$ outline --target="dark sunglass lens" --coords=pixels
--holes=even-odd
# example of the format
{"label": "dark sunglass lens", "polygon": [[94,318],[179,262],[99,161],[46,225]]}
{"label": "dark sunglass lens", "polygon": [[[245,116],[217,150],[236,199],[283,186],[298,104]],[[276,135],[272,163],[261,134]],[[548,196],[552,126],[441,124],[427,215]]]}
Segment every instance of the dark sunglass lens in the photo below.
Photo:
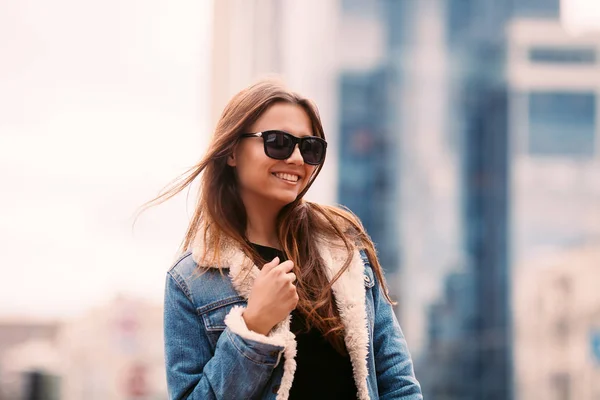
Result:
{"label": "dark sunglass lens", "polygon": [[294,144],[290,137],[283,132],[268,132],[265,139],[267,155],[270,157],[277,159],[284,159],[288,158],[291,154],[293,150]]}
{"label": "dark sunglass lens", "polygon": [[320,164],[323,160],[325,151],[324,144],[317,139],[307,138],[302,141],[301,149],[301,153],[306,163],[314,165]]}

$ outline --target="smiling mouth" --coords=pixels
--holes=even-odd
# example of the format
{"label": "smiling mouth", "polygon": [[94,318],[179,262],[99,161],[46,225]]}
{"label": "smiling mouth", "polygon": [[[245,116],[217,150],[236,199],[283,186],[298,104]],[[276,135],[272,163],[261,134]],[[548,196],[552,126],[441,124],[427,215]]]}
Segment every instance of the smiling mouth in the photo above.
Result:
{"label": "smiling mouth", "polygon": [[283,173],[272,173],[272,175],[280,179],[290,183],[294,183],[298,182],[300,178],[298,175]]}

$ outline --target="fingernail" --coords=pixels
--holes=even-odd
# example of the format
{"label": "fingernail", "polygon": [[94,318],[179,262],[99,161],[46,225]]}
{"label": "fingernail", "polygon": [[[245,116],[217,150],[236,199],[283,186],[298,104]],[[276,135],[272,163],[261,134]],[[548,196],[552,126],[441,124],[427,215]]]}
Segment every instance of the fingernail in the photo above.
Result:
{"label": "fingernail", "polygon": [[277,261],[278,262],[279,261],[279,257],[277,256],[271,261],[273,262]]}

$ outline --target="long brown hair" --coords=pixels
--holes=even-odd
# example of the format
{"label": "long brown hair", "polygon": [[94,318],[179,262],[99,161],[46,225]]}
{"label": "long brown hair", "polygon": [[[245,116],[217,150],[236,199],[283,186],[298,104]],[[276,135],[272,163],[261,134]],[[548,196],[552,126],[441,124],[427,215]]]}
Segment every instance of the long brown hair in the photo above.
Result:
{"label": "long brown hair", "polygon": [[[289,90],[279,81],[265,78],[235,95],[226,106],[219,120],[207,152],[200,162],[176,179],[157,198],[145,204],[144,208],[164,202],[188,187],[197,177],[201,177],[198,199],[194,213],[181,246],[183,251],[188,249],[199,233],[204,236],[206,248],[214,249],[216,260],[208,260],[218,264],[219,249],[225,240],[233,240],[245,254],[254,260],[262,260],[246,237],[247,215],[238,190],[233,168],[227,165],[227,157],[233,153],[240,134],[247,130],[273,103],[284,102],[301,106],[310,118],[314,135],[326,139],[317,108],[311,101]],[[277,219],[277,235],[286,257],[294,262],[294,272],[297,277],[298,311],[304,315],[308,326],[317,328],[340,353],[345,353],[343,334],[344,330],[331,288],[333,284],[350,265],[354,251],[357,247],[365,251],[387,299],[392,304],[374,246],[358,219],[349,210],[305,201],[303,197],[322,168],[323,163],[315,169],[306,186],[293,202],[282,208]],[[331,282],[327,279],[317,247],[317,238],[330,239],[343,242],[348,254],[345,264]]]}

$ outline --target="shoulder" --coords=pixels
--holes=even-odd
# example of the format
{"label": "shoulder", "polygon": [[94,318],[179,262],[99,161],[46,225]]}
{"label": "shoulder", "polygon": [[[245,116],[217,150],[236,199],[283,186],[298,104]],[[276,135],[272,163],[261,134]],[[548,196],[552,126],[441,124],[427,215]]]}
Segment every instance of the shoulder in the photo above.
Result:
{"label": "shoulder", "polygon": [[229,269],[225,268],[221,269],[217,268],[200,268],[189,251],[180,256],[168,270],[168,274],[186,295],[197,307],[217,301],[224,296],[237,296],[229,276]]}
{"label": "shoulder", "polygon": [[180,277],[184,278],[188,277],[194,273],[197,269],[198,265],[194,260],[190,251],[187,251],[181,255],[169,269],[168,273],[175,278],[176,277]]}

